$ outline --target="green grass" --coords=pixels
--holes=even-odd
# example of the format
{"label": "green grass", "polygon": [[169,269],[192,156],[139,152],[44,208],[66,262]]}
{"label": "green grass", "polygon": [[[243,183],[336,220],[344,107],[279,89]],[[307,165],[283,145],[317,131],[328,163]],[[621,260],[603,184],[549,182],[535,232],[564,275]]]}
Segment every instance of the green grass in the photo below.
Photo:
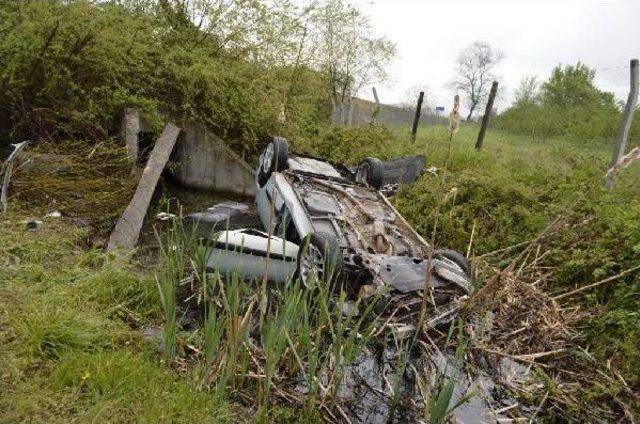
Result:
{"label": "green grass", "polygon": [[[563,216],[565,225],[543,243],[542,252],[547,253],[540,265],[553,270],[545,289],[552,294],[561,293],[597,281],[638,265],[640,261],[640,163],[635,162],[621,172],[612,191],[605,190],[604,179],[612,152],[612,141],[580,142],[553,138],[541,140],[490,129],[480,152],[474,149],[478,128],[474,125],[463,125],[450,144],[447,127],[427,126],[420,129],[416,143],[409,142],[409,131],[404,129],[389,131],[377,128],[360,128],[335,131],[319,143],[315,150],[328,155],[334,160],[357,164],[363,157],[376,156],[382,159],[419,153],[427,155],[427,165],[439,168],[437,176],[426,174],[411,186],[403,187],[393,201],[399,210],[421,234],[429,238],[438,214],[435,246],[467,251],[473,227],[475,232],[470,255],[480,255],[533,239],[558,216]],[[640,316],[637,311],[640,294],[640,274],[636,273],[562,302],[565,307],[579,306],[584,315],[572,341],[589,350],[604,370],[610,364],[634,390],[640,390]],[[616,395],[617,385],[584,389],[590,394],[589,402],[604,402],[602,394]],[[521,251],[517,249],[489,257],[490,265],[500,267]],[[637,140],[632,140],[627,150],[633,148]],[[577,356],[569,362],[581,362]]]}
{"label": "green grass", "polygon": [[[158,253],[159,268],[155,272],[143,271],[133,263],[86,247],[87,232],[64,219],[46,220],[38,230],[29,231],[19,222],[24,216],[18,209],[3,217],[0,235],[0,257],[6,270],[0,278],[0,361],[0,422],[223,422],[235,419],[265,422],[295,421],[301,417],[308,422],[322,421],[316,405],[319,400],[329,401],[336,394],[346,366],[367,343],[373,330],[363,317],[342,317],[342,298],[334,299],[327,284],[269,286],[269,299],[262,324],[258,325],[255,283],[200,272],[205,256],[177,222],[160,232],[163,251]],[[191,295],[179,281],[192,270],[198,271],[194,284],[200,307],[208,312],[196,329],[182,328],[185,295]],[[309,395],[296,404],[282,405],[276,387],[299,378],[309,381]],[[163,352],[158,352],[157,340],[144,340],[142,329],[153,324],[164,329]],[[250,413],[245,399],[254,399],[256,410]],[[243,407],[231,401],[241,393],[245,403]]]}
{"label": "green grass", "polygon": [[[90,422],[179,422],[232,420],[235,414],[247,420],[247,412],[230,400],[236,390],[251,394],[256,403],[255,419],[275,421],[320,420],[315,404],[326,393],[319,385],[330,366],[336,378],[367,340],[356,339],[358,332],[345,330],[367,326],[333,313],[341,308],[328,302],[332,295],[325,291],[306,292],[290,285],[269,291],[270,301],[262,334],[237,324],[257,294],[256,287],[231,278],[222,293],[219,280],[198,272],[200,300],[208,312],[200,328],[188,332],[180,331],[180,313],[176,317],[176,354],[183,361],[187,344],[198,347],[203,353],[189,356],[187,369],[167,363],[173,355],[158,354],[155,342],[142,340],[141,326],[166,324],[161,299],[154,273],[87,247],[87,231],[66,220],[46,220],[38,231],[27,231],[19,221],[42,212],[14,209],[0,219],[0,364],[0,422]],[[440,205],[436,245],[466,251],[472,227],[476,226],[472,253],[478,255],[531,239],[557,215],[567,215],[570,224],[544,246],[551,252],[543,264],[554,269],[548,291],[563,292],[630,268],[640,262],[640,163],[634,163],[620,175],[614,191],[604,191],[602,181],[610,156],[610,146],[551,139],[543,142],[491,130],[480,153],[473,148],[478,128],[464,125],[449,146],[446,127],[432,126],[420,130],[416,143],[410,143],[408,131],[378,132],[367,142],[368,130],[346,130],[329,144],[320,143],[306,148],[352,164],[367,156],[389,157],[419,153],[427,154],[428,164],[441,168],[437,176],[425,175],[412,187],[404,187],[394,201],[405,217],[422,233],[430,238],[436,205]],[[578,330],[577,342],[588,348],[600,367],[608,360],[632,388],[638,388],[640,327],[637,305],[640,298],[640,276],[634,275],[570,300],[569,306],[576,304],[589,313]],[[203,252],[181,245],[169,267],[160,268],[161,287],[175,289],[186,265],[199,268]],[[275,402],[273,385],[268,382],[301,377],[310,381],[310,394],[303,405],[284,406]],[[607,387],[585,386],[585,396],[594,403],[625,389],[618,384]],[[258,345],[262,370],[256,370],[246,347]],[[265,378],[246,378],[248,371],[265,371]],[[509,258],[511,253],[493,258],[493,266]],[[453,187],[457,191],[443,204],[439,203]],[[442,181],[447,160],[446,181]]]}
{"label": "green grass", "polygon": [[153,343],[145,341],[132,326],[151,324],[159,315],[160,303],[155,283],[150,276],[141,274],[131,265],[123,264],[104,254],[84,248],[87,232],[63,220],[46,220],[38,231],[27,231],[19,221],[25,217],[17,210],[2,218],[0,234],[0,258],[3,268],[0,278],[0,390],[0,422],[218,422],[230,420],[232,408],[196,387],[194,381],[181,376],[157,358]]}
{"label": "green grass", "polygon": [[[207,252],[179,220],[174,220],[159,237],[164,258],[158,275],[164,313],[165,346],[173,346],[174,351],[183,351],[190,345],[196,346],[200,352],[194,355],[181,354],[179,360],[200,375],[202,387],[209,389],[214,397],[221,400],[240,394],[253,400],[251,405],[256,407],[255,421],[271,422],[277,418],[284,419],[282,406],[283,390],[290,390],[289,382],[300,379],[308,385],[308,392],[293,402],[287,398],[289,406],[297,408],[299,417],[306,421],[315,422],[319,420],[318,402],[332,405],[340,389],[346,368],[371,339],[374,323],[367,320],[375,307],[375,298],[362,305],[356,302],[363,314],[356,316],[344,316],[342,312],[346,296],[343,291],[337,296],[332,289],[332,285],[325,281],[309,281],[304,285],[294,280],[279,284],[272,283],[262,286],[265,281],[243,281],[236,275],[227,276],[205,272]],[[194,332],[182,331],[182,335],[187,341],[175,340],[176,329],[181,327],[181,311],[185,309],[175,299],[191,298],[191,309],[201,311],[199,329]],[[195,277],[189,288],[180,284],[183,274]],[[266,297],[263,304],[260,286],[264,288]],[[167,361],[171,361],[174,355],[165,355]]]}

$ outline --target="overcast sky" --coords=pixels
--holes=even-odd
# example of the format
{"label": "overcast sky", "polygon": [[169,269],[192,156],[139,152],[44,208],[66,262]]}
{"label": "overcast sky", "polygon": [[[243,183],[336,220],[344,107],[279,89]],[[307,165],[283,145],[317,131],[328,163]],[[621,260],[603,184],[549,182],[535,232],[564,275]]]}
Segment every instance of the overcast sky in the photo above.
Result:
{"label": "overcast sky", "polygon": [[[602,89],[614,92],[619,99],[627,98],[629,79],[629,59],[640,57],[640,0],[366,0],[353,0],[370,18],[377,34],[386,36],[396,43],[398,52],[396,59],[389,68],[391,80],[384,85],[376,85],[382,103],[397,103],[405,100],[408,88],[420,84],[427,85],[430,106],[445,106],[449,112],[454,92],[445,85],[451,79],[455,60],[459,50],[476,40],[484,41],[504,52],[506,57],[498,71],[502,78],[500,109],[509,104],[520,79],[527,75],[537,75],[541,79],[547,78],[554,66],[560,63],[573,64],[579,60],[597,69],[596,82]],[[372,99],[371,88],[367,86],[359,96]]]}

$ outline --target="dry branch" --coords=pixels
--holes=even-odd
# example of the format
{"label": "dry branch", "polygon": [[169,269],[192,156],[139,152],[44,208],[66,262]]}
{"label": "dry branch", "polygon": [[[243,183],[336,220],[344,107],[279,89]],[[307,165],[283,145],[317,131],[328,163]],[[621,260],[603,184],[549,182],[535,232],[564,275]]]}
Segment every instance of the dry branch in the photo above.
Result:
{"label": "dry branch", "polygon": [[26,148],[30,141],[25,141],[21,143],[14,144],[14,150],[3,164],[0,173],[0,175],[3,175],[3,181],[0,196],[1,212],[5,212],[7,208],[8,189],[10,182],[13,170],[13,166],[15,161],[22,151]]}
{"label": "dry branch", "polygon": [[640,269],[640,265],[638,265],[613,276],[607,278],[603,280],[584,286],[563,294],[554,297],[553,299],[556,301],[573,295],[599,286],[609,282],[617,280],[623,277]]}

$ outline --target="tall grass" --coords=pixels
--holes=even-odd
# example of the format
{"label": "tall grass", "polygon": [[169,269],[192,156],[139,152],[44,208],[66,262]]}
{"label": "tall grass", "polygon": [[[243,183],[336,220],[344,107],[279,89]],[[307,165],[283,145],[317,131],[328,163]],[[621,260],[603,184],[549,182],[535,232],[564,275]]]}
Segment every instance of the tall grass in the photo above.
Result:
{"label": "tall grass", "polygon": [[198,258],[196,239],[196,231],[194,227],[189,234],[181,220],[183,214],[179,204],[177,208],[178,216],[170,213],[170,202],[167,208],[168,226],[166,231],[161,236],[154,226],[154,231],[158,240],[162,259],[162,265],[156,275],[156,281],[161,300],[165,323],[164,328],[164,350],[165,358],[169,363],[174,360],[176,353],[176,341],[178,325],[177,308],[177,294],[178,286],[185,276],[189,268],[185,265],[193,263],[192,257]]}
{"label": "tall grass", "polygon": [[[201,370],[201,386],[222,401],[240,393],[257,401],[256,418],[261,422],[268,422],[273,419],[274,406],[278,399],[286,398],[288,402],[297,399],[297,406],[309,420],[317,418],[319,405],[330,408],[342,384],[346,368],[360,351],[369,343],[374,332],[372,315],[378,298],[362,304],[358,300],[354,306],[362,312],[358,315],[344,313],[347,295],[327,281],[309,281],[305,285],[293,279],[284,283],[242,280],[237,273],[222,275],[206,268],[210,250],[177,218],[162,233],[157,232],[162,243],[163,264],[157,275],[158,287],[162,301],[165,323],[165,356],[167,360],[174,360],[176,353],[186,351],[177,335],[180,329],[181,298],[196,302],[200,317],[201,328],[196,355],[182,357],[180,362],[188,361]],[[298,380],[306,389],[306,395],[292,394],[289,381]],[[183,280],[192,284],[179,284]]]}
{"label": "tall grass", "polygon": [[[457,400],[455,404],[451,405],[456,384],[463,367],[463,360],[467,350],[467,344],[462,328],[462,321],[457,322],[452,323],[447,338],[446,345],[449,346],[451,341],[454,328],[458,328],[457,340],[455,354],[452,361],[447,364],[439,377],[439,382],[434,386],[435,390],[429,401],[425,406],[429,424],[445,424],[455,409],[467,402],[475,393],[471,392]],[[450,371],[449,367],[453,368]]]}

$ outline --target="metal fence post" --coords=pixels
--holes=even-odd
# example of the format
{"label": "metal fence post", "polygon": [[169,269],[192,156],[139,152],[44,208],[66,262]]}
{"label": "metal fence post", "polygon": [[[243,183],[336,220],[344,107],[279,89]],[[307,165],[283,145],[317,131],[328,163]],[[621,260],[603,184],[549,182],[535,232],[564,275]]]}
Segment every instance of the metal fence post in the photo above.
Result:
{"label": "metal fence post", "polygon": [[[639,63],[638,59],[632,59],[630,63],[630,89],[619,130],[614,147],[610,168],[614,167],[619,161],[622,156],[624,156],[634,112],[638,101],[639,67]],[[606,184],[609,189],[613,188],[614,182],[614,173],[609,173],[607,177]]]}

